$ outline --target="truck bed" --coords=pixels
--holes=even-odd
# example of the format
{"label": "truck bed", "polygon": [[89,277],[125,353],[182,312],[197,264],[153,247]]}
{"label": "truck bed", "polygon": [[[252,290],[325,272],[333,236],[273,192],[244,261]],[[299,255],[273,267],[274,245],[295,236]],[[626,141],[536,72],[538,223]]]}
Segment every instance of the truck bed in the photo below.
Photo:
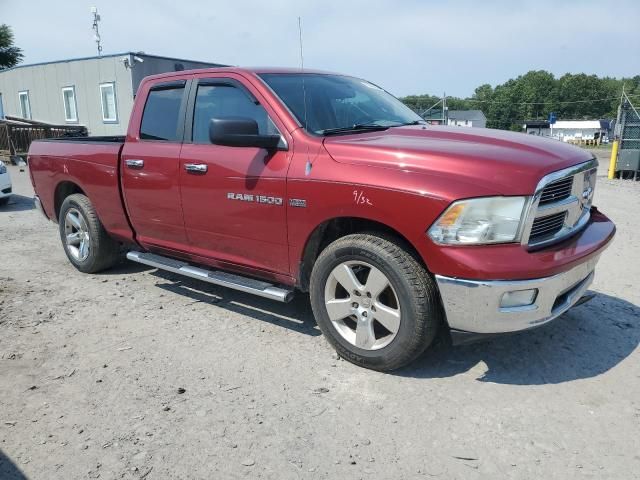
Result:
{"label": "truck bed", "polygon": [[86,137],[65,137],[33,141],[30,147],[28,160],[32,182],[46,214],[49,218],[56,222],[61,199],[67,188],[78,189],[90,198],[105,228],[114,236],[124,241],[133,240],[133,233],[129,225],[123,205],[119,179],[120,155],[125,140],[125,136],[88,136]]}

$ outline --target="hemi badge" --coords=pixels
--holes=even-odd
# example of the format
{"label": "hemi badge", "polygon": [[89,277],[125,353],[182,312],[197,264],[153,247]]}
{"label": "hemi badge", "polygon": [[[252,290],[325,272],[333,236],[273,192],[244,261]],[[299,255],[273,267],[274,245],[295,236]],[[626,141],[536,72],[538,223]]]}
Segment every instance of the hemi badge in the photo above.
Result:
{"label": "hemi badge", "polygon": [[308,205],[307,204],[306,200],[302,199],[291,198],[289,201],[289,205],[292,207],[299,207],[304,208]]}

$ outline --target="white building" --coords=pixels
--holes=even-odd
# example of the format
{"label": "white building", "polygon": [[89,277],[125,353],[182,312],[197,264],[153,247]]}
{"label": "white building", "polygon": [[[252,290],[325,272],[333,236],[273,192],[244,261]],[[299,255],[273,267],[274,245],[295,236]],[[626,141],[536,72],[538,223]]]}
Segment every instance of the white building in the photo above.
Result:
{"label": "white building", "polygon": [[599,138],[604,134],[600,120],[560,120],[551,126],[551,136],[560,140],[567,142],[580,142],[597,140]]}
{"label": "white building", "polygon": [[528,134],[547,137],[551,137],[565,142],[576,143],[588,143],[600,141],[607,136],[608,130],[607,122],[599,120],[558,120],[552,125],[546,120],[532,120],[526,122],[523,126],[523,130]]}
{"label": "white building", "polygon": [[472,127],[486,128],[486,118],[481,110],[455,110],[453,111],[448,111],[447,118],[447,125],[451,126]]}

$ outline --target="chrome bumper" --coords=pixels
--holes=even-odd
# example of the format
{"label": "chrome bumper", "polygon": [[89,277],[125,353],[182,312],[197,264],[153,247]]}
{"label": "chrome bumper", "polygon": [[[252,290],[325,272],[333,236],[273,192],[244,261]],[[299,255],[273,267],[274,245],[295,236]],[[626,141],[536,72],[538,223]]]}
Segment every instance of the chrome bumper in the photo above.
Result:
{"label": "chrome bumper", "polygon": [[[580,299],[593,281],[595,266],[599,258],[598,254],[586,262],[577,266],[570,270],[550,277],[528,280],[500,281],[488,281],[466,280],[437,275],[436,277],[450,329],[484,334],[513,332],[539,326],[552,320],[564,313]],[[525,306],[511,307],[500,307],[503,293],[537,288],[538,292],[533,304]]]}
{"label": "chrome bumper", "polygon": [[38,195],[35,195],[34,198],[34,205],[37,210],[48,220],[49,220],[42,206],[40,199]]}

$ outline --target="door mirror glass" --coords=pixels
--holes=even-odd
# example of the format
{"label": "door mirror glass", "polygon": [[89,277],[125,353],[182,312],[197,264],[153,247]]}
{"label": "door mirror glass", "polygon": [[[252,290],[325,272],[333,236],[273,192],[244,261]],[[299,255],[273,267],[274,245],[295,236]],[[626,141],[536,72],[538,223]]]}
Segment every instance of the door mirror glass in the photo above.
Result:
{"label": "door mirror glass", "polygon": [[280,135],[261,135],[256,120],[244,117],[226,117],[222,118],[211,118],[209,125],[209,138],[212,144],[236,147],[253,147],[264,148],[270,150],[274,150],[279,147],[281,139]]}

